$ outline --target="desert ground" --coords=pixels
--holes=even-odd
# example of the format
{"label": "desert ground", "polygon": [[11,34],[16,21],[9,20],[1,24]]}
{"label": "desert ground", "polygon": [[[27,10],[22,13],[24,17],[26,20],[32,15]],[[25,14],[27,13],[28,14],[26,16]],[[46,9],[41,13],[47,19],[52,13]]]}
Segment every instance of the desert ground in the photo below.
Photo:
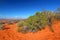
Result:
{"label": "desert ground", "polygon": [[52,27],[53,25],[54,32],[51,32],[48,26],[44,29],[40,31],[34,33],[30,32],[29,32],[25,34],[22,33],[17,31],[18,27],[17,27],[16,23],[14,23],[10,25],[7,23],[3,24],[6,25],[4,27],[5,29],[4,30],[0,30],[0,40],[60,40],[60,20],[56,20],[54,21]]}

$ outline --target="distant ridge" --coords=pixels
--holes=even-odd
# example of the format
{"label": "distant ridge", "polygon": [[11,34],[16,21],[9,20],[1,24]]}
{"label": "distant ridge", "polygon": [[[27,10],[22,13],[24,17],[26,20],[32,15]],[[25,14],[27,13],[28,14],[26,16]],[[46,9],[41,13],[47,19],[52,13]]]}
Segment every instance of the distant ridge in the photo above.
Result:
{"label": "distant ridge", "polygon": [[8,20],[13,19],[11,20],[16,20],[27,19],[25,18],[0,18],[0,19],[4,20]]}

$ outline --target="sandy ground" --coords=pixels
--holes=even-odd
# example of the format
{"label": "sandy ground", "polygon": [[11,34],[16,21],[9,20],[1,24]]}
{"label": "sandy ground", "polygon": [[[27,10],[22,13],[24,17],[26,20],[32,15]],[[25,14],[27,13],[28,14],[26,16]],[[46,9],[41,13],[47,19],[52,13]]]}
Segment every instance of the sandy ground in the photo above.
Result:
{"label": "sandy ground", "polygon": [[60,40],[60,21],[55,21],[53,25],[52,24],[54,31],[55,32],[51,32],[48,26],[44,29],[35,33],[31,33],[29,32],[25,34],[24,34],[17,32],[17,28],[18,29],[16,25],[17,24],[13,24],[11,25],[5,24],[5,28],[9,28],[10,29],[0,30],[0,40]]}

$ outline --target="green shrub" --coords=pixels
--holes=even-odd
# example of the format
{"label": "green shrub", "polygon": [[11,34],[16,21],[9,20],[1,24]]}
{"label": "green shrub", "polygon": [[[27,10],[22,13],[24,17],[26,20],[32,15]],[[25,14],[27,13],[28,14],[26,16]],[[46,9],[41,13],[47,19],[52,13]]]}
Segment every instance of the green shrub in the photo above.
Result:
{"label": "green shrub", "polygon": [[4,26],[4,24],[0,24],[0,30],[2,30]]}
{"label": "green shrub", "polygon": [[[17,24],[19,28],[19,29],[20,30],[24,30],[25,32],[24,27],[25,26],[27,26],[28,29],[26,29],[32,32],[35,32],[39,30],[43,29],[47,26],[45,25],[49,25],[47,23],[49,19],[47,18],[49,18],[53,19],[55,15],[53,12],[36,12],[36,14],[32,16],[29,17],[29,19],[28,17],[26,21],[21,21],[17,23]],[[22,26],[22,29],[20,29],[21,28]]]}

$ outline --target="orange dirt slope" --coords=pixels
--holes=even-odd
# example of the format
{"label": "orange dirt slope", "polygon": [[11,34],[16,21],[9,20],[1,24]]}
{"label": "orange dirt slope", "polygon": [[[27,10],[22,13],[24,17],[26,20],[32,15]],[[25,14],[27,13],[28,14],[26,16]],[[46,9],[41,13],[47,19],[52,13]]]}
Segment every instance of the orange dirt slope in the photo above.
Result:
{"label": "orange dirt slope", "polygon": [[60,40],[60,21],[55,21],[55,23],[51,26],[53,26],[54,32],[52,32],[50,31],[48,26],[44,29],[35,33],[31,33],[29,32],[25,34],[24,34],[17,32],[17,28],[18,29],[16,25],[17,24],[13,24],[11,25],[5,24],[5,28],[9,28],[8,29],[2,30],[0,30],[0,40]]}

